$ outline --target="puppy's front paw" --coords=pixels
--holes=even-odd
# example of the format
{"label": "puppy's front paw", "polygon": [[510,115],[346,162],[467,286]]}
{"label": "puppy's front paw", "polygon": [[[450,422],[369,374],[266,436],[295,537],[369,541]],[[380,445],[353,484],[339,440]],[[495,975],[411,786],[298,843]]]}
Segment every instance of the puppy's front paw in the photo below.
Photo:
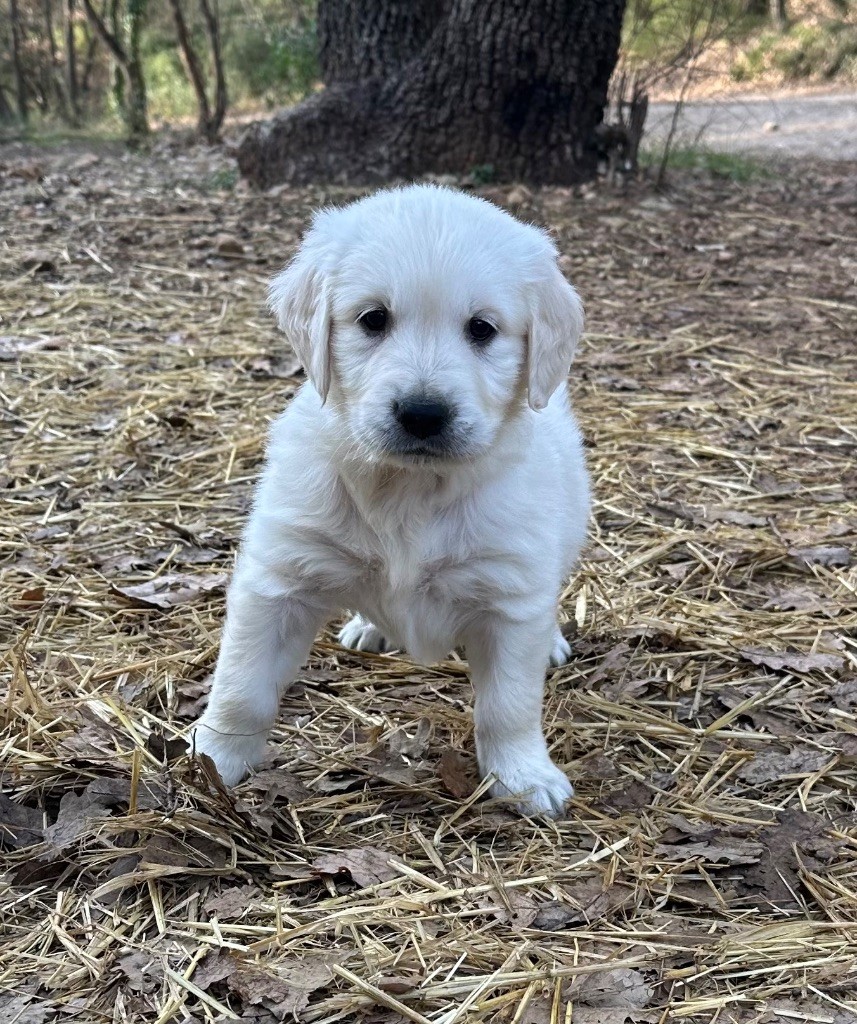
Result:
{"label": "puppy's front paw", "polygon": [[485,774],[493,773],[498,779],[489,789],[492,796],[500,798],[514,797],[516,809],[525,816],[543,816],[558,818],[563,816],[568,802],[574,794],[573,786],[565,775],[545,754],[529,761],[524,758],[513,760],[507,757],[500,758],[494,766],[485,765]]}
{"label": "puppy's front paw", "polygon": [[572,651],[571,645],[562,634],[558,628],[556,628],[551,643],[551,647],[549,659],[551,667],[558,667],[567,663],[570,659]]}
{"label": "puppy's front paw", "polygon": [[189,747],[192,752],[205,754],[211,757],[224,783],[228,786],[233,786],[242,780],[247,773],[248,767],[253,767],[263,760],[267,751],[266,735],[256,734],[248,736],[231,734],[207,725],[202,718],[192,729],[189,735]]}
{"label": "puppy's front paw", "polygon": [[338,635],[338,641],[344,646],[355,650],[376,653],[382,653],[387,650],[387,642],[381,631],[361,615],[357,614],[344,625]]}

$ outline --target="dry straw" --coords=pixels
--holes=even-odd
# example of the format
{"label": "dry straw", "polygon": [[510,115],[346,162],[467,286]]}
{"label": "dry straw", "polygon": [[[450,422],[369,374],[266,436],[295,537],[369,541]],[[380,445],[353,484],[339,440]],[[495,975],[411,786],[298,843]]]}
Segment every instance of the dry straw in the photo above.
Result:
{"label": "dry straw", "polygon": [[745,186],[689,178],[668,199],[646,193],[483,190],[554,231],[589,310],[589,330],[572,382],[588,442],[597,500],[589,554],[562,601],[576,656],[549,678],[546,723],[552,753],[578,786],[567,822],[519,821],[475,779],[466,667],[454,656],[440,667],[342,651],[327,634],[284,705],[269,765],[233,793],[181,754],[180,734],[195,714],[217,651],[225,580],[260,461],[265,426],[300,382],[297,368],[261,308],[266,276],[291,252],[313,206],[340,195],[311,189],[258,197],[234,187],[222,156],[157,152],[147,157],[8,149],[3,159],[0,308],[4,677],[0,823],[3,863],[0,1020],[24,1022],[240,1020],[471,1022],[840,1022],[857,1020],[857,720],[855,531],[857,384],[853,171],[817,168]]}

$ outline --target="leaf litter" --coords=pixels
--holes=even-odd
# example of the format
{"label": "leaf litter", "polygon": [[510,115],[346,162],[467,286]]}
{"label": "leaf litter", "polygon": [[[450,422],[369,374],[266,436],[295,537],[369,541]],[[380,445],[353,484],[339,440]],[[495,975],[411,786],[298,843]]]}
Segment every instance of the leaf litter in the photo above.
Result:
{"label": "leaf litter", "polygon": [[4,663],[0,793],[0,1016],[22,1022],[196,1020],[397,1021],[610,1024],[856,1019],[851,971],[857,951],[857,663],[857,583],[853,411],[857,402],[857,284],[841,212],[857,185],[848,165],[796,167],[758,184],[682,176],[665,204],[643,186],[477,190],[554,232],[565,269],[586,299],[589,326],[571,380],[590,458],[596,502],[588,551],[561,607],[576,653],[548,677],[545,723],[552,754],[576,784],[569,819],[556,823],[523,821],[485,794],[475,769],[469,687],[460,660],[422,669],[401,656],[345,653],[326,632],[284,704],[267,763],[232,793],[184,754],[181,734],[203,703],[223,616],[223,589],[263,456],[265,429],[302,380],[301,368],[264,311],[265,281],[293,251],[313,209],[360,193],[336,187],[277,190],[273,196],[211,186],[230,159],[219,150],[156,147],[146,155],[65,145],[52,151],[9,145],[0,211],[0,367],[4,397],[1,527],[6,548],[0,611]]}

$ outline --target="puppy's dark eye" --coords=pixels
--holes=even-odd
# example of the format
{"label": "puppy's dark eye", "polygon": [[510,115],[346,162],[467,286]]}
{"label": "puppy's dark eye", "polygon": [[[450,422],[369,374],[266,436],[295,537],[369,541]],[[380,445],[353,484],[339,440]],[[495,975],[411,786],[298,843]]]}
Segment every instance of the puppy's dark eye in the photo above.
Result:
{"label": "puppy's dark eye", "polygon": [[468,324],[468,332],[471,339],[476,343],[480,345],[487,344],[497,332],[495,327],[487,321],[478,317],[472,317]]}
{"label": "puppy's dark eye", "polygon": [[358,323],[369,333],[377,334],[381,332],[386,328],[388,320],[388,314],[386,309],[382,307],[378,307],[367,311],[358,318]]}

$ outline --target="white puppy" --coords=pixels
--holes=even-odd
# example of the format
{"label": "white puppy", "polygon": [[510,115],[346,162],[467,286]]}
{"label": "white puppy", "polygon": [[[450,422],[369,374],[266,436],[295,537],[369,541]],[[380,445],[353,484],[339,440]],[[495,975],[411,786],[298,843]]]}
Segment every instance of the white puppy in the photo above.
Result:
{"label": "white puppy", "polygon": [[584,540],[589,508],[589,489],[579,433],[570,408],[566,379],[583,320],[580,299],[558,270],[556,248],[545,234],[482,200],[438,187],[415,186],[377,194],[341,209],[319,212],[295,259],[270,285],[270,304],[310,379],[272,429],[266,464],[229,591],[225,629],[207,710],[192,731],[195,749],[210,754],[226,784],[233,784],[263,758],[282,692],[296,677],[320,628],[344,607],[357,613],[340,633],[341,643],[366,651],[401,647],[420,662],[437,661],[461,643],[466,651],[475,691],[475,734],[480,771],[494,777],[491,794],[514,797],[522,812],[559,815],[574,790],[550,759],[540,723],[547,662],[562,663],[571,653],[556,624],[557,598]]}

